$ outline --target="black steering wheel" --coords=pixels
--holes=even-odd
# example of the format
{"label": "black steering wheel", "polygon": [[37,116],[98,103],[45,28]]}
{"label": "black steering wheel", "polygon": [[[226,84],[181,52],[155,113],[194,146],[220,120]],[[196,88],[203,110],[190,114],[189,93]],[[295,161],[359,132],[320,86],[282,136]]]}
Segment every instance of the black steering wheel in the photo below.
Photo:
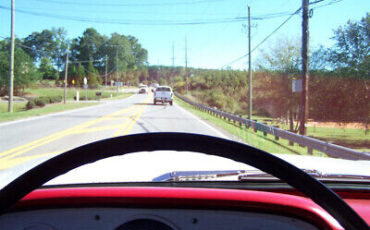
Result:
{"label": "black steering wheel", "polygon": [[253,147],[241,143],[214,137],[196,134],[176,133],[145,133],[113,138],[99,141],[76,148],[59,155],[41,164],[22,175],[9,184],[0,191],[0,213],[4,213],[8,210],[23,197],[32,191],[42,186],[46,182],[79,166],[109,157],[142,151],[172,150],[179,151],[194,151],[227,158],[236,161],[250,165],[274,176],[280,179],[306,195],[332,215],[345,229],[369,229],[367,223],[346,203],[334,192],[323,184],[304,172],[298,168],[275,156]]}

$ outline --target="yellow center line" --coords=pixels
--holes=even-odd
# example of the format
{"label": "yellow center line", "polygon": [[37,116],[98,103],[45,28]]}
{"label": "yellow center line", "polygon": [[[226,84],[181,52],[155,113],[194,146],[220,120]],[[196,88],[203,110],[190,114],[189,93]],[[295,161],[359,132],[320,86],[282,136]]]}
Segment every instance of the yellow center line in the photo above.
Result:
{"label": "yellow center line", "polygon": [[135,124],[136,124],[137,121],[144,111],[146,106],[144,106],[144,107],[136,116],[131,122],[128,126],[128,127],[123,134],[123,135],[127,135]]}
{"label": "yellow center line", "polygon": [[[122,125],[121,124],[119,128],[113,135],[113,137],[116,137],[120,135],[120,133],[122,133],[129,123],[133,118],[130,117],[130,118],[125,121]],[[137,114],[132,115],[134,116]]]}
{"label": "yellow center line", "polygon": [[89,133],[101,131],[110,130],[115,130],[117,129],[117,125],[104,125],[106,126],[102,126],[90,128],[74,131],[71,135],[74,134],[78,134]]}
{"label": "yellow center line", "polygon": [[26,156],[13,158],[2,160],[0,161],[7,164],[1,164],[0,166],[0,170],[3,170],[8,169],[25,162],[30,160],[40,158],[46,156],[55,156],[60,154],[66,151],[67,150],[62,150],[64,151],[60,151],[48,153],[34,155],[30,156]]}
{"label": "yellow center line", "polygon": [[[10,168],[27,161],[33,159],[48,155],[51,155],[55,153],[39,154],[30,156],[26,156],[20,157],[21,154],[29,151],[38,147],[49,143],[55,140],[59,139],[68,135],[91,132],[102,131],[100,130],[116,129],[118,125],[111,125],[107,126],[87,128],[90,126],[106,120],[117,119],[122,119],[122,117],[117,118],[117,116],[128,113],[131,113],[132,119],[127,119],[120,129],[115,133],[122,133],[127,126],[128,128],[125,133],[125,135],[129,131],[143,112],[146,106],[140,108],[137,104],[119,111],[117,111],[99,118],[94,119],[67,129],[50,135],[6,151],[1,153],[0,154],[0,170],[3,169]],[[62,153],[64,151],[57,151],[55,155]],[[150,100],[149,96],[145,101],[146,102]]]}
{"label": "yellow center line", "polygon": [[20,154],[26,152],[42,145],[44,145],[58,139],[68,135],[74,132],[90,126],[97,123],[107,120],[111,117],[126,113],[127,112],[135,108],[136,108],[136,106],[132,106],[110,114],[104,116],[75,126],[70,128],[50,135],[31,142],[12,149],[8,150],[4,152],[0,153],[0,157],[7,157],[11,156],[15,154],[19,155]]}
{"label": "yellow center line", "polygon": [[[131,130],[133,126],[144,111],[146,107],[148,102],[149,102],[151,97],[148,96],[144,102],[140,104],[142,104],[142,107],[137,113],[133,114],[132,119],[126,121],[119,130],[117,130],[113,136],[114,137],[119,136],[122,132],[123,134],[121,135],[127,135],[127,133]],[[126,126],[128,128],[125,130]]]}
{"label": "yellow center line", "polygon": [[146,101],[145,100],[145,105],[143,107],[140,112],[138,112],[136,116],[132,122],[128,125],[128,127],[123,134],[124,135],[130,134],[129,133],[134,125],[135,125],[137,121],[143,113],[145,111],[147,104],[148,103],[150,98],[148,97]]}
{"label": "yellow center line", "polygon": [[[74,131],[82,129],[97,123],[107,119],[108,117],[112,115],[109,115],[102,117],[84,123],[65,130],[53,134],[35,141],[29,143],[1,153],[0,152],[0,156],[8,155],[7,157],[9,156],[22,154],[35,148],[41,146],[68,135],[74,132]],[[116,115],[122,112],[120,111],[116,112],[112,114]],[[128,108],[124,110],[127,110],[132,108]]]}

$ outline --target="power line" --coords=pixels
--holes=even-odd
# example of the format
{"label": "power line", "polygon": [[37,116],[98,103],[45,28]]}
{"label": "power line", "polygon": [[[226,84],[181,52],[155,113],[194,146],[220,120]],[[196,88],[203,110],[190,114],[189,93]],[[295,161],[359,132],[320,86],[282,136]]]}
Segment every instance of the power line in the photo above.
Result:
{"label": "power line", "polygon": [[[127,20],[111,19],[106,19],[88,18],[72,16],[59,15],[55,14],[44,13],[34,12],[23,10],[17,9],[16,12],[37,16],[67,20],[83,22],[89,22],[107,24],[111,24],[134,25],[149,25],[153,26],[158,25],[156,26],[175,25],[195,25],[210,24],[231,23],[235,23],[244,21],[245,19],[241,18],[237,19],[238,18],[225,18],[209,19],[201,21],[194,20],[184,21],[162,20],[133,20],[125,19]],[[0,5],[0,9],[10,10],[10,8],[5,6]]]}
{"label": "power line", "polygon": [[[238,23],[247,20],[247,17],[221,18],[208,19],[196,20],[190,20],[186,21],[180,20],[177,21],[173,20],[141,20],[119,19],[95,18],[90,18],[74,16],[59,15],[54,13],[49,13],[37,12],[19,9],[16,9],[16,12],[35,16],[53,18],[73,21],[86,22],[98,23],[105,24],[110,24],[133,25],[151,25],[161,26],[192,25],[218,24],[234,23]],[[260,20],[271,19],[293,14],[290,12],[278,12],[274,13],[265,14],[258,16],[252,17],[253,20]],[[9,7],[0,5],[0,9],[7,10],[11,10]],[[324,0],[320,0],[316,2],[323,1]]]}
{"label": "power line", "polygon": [[[79,14],[84,13],[101,13],[101,9],[100,8],[92,9],[70,8],[69,9],[58,7],[51,7],[47,6],[46,8],[41,8],[41,6],[37,7],[22,7],[23,10],[31,11],[38,10],[42,12],[45,11],[52,12],[50,11],[57,12],[78,12]],[[229,11],[230,12],[219,13],[215,12],[199,13],[189,12],[169,11],[165,8],[164,11],[160,12],[162,15],[162,12],[166,14],[167,15],[183,15],[190,16],[188,15],[209,16],[222,16],[231,15],[234,13]],[[108,10],[104,10],[104,13],[109,14],[131,15],[140,15],[144,14],[145,16],[152,15],[158,15],[158,11],[152,11],[154,10],[148,11],[150,10],[146,11],[139,10],[141,11],[125,10],[127,11],[117,9],[115,10],[110,10],[106,9]]]}
{"label": "power line", "polygon": [[48,0],[32,0],[34,1],[51,3],[55,4],[70,5],[77,6],[75,5],[86,6],[90,6],[111,7],[118,7],[122,6],[127,7],[146,7],[159,6],[188,5],[199,4],[212,2],[216,2],[225,1],[223,0],[202,0],[194,1],[172,2],[152,3],[100,3],[81,2],[73,1],[68,1]]}
{"label": "power line", "polygon": [[[35,51],[42,53],[46,53],[51,55],[52,53],[49,51],[41,50],[31,47],[30,47],[18,42],[19,41],[14,42],[16,43],[16,45],[21,47]],[[5,36],[0,36],[0,38],[7,39],[9,38],[3,37]]]}
{"label": "power line", "polygon": [[[295,15],[299,13],[302,8],[303,7],[300,7],[293,13],[281,24],[273,31],[266,37],[255,47],[251,50],[251,54],[254,51],[267,40],[276,32],[285,24]],[[219,68],[221,69],[234,63],[244,58],[250,54],[248,53],[244,54],[244,55],[237,58],[226,64]],[[311,9],[315,9],[327,6],[343,1],[344,0],[332,0],[332,1],[326,4],[314,7]],[[309,5],[314,5],[321,2],[325,1],[326,0],[319,0],[309,3]]]}
{"label": "power line", "polygon": [[88,60],[78,61],[80,60],[68,61],[71,63],[86,63],[93,62],[91,63],[98,62],[103,62],[104,60],[105,59],[101,60]]}
{"label": "power line", "polygon": [[[331,2],[321,5],[314,7],[310,8],[312,9],[316,9],[321,8],[327,6],[334,5],[332,4],[338,3],[344,0],[332,0]],[[312,5],[312,3],[309,4]],[[321,2],[320,0],[319,2]]]}
{"label": "power line", "polygon": [[[295,15],[299,13],[301,9],[301,7],[300,7],[292,14],[282,23],[267,36],[251,50],[250,53],[254,52],[254,51],[266,41],[275,33],[284,25]],[[221,67],[219,68],[221,69],[234,63],[248,56],[249,54],[249,52],[245,54],[224,65]]]}

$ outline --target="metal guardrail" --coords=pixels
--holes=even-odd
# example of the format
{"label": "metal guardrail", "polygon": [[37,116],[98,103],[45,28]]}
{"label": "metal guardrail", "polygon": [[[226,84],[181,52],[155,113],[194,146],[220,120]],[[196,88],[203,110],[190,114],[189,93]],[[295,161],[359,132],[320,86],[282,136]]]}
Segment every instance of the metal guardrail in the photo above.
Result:
{"label": "metal guardrail", "polygon": [[282,138],[290,141],[290,142],[299,144],[301,146],[306,146],[308,150],[308,153],[312,154],[313,149],[324,153],[331,157],[347,159],[354,160],[370,160],[370,153],[358,151],[352,149],[337,145],[326,142],[313,138],[296,134],[276,127],[271,126],[252,120],[245,118],[213,108],[200,104],[194,102],[188,99],[183,97],[175,92],[174,94],[179,98],[189,104],[199,109],[217,116],[223,117],[241,125],[244,125],[248,128],[253,128],[255,132],[262,131],[265,135],[269,134],[273,135],[277,139]]}

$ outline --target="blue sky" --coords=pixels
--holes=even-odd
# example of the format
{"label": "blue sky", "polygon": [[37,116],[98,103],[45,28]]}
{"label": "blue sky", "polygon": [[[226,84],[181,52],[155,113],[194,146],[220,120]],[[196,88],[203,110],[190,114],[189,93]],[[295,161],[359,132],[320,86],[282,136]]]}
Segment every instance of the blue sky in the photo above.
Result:
{"label": "blue sky", "polygon": [[[16,9],[55,16],[102,20],[113,20],[121,22],[131,21],[136,22],[174,22],[205,21],[215,19],[230,19],[247,16],[247,6],[251,6],[251,13],[254,18],[283,12],[283,16],[261,20],[252,20],[252,47],[261,41],[288,17],[284,12],[293,12],[299,8],[302,0],[160,0],[16,0]],[[188,65],[193,67],[218,68],[247,53],[247,31],[244,27],[248,21],[242,21],[230,23],[194,25],[133,25],[87,22],[32,15],[17,12],[15,28],[17,37],[22,38],[35,31],[40,31],[46,28],[63,27],[67,30],[69,38],[74,38],[81,35],[86,28],[93,27],[97,29],[99,33],[107,35],[116,32],[126,35],[132,35],[138,38],[140,42],[149,52],[149,64],[172,65],[172,42],[175,47],[175,65],[184,65],[185,34],[187,36],[188,48]],[[310,7],[316,7],[310,20],[310,47],[316,47],[321,44],[328,47],[333,43],[330,38],[333,34],[333,30],[344,24],[349,20],[359,20],[366,15],[370,8],[370,0],[325,0]],[[266,49],[278,39],[300,39],[301,29],[301,15],[295,15],[292,19],[259,48]],[[0,9],[0,36],[8,37],[10,33],[10,10]],[[243,59],[233,64],[232,68],[243,69],[247,68],[247,59]],[[10,0],[0,0],[0,6],[10,7]],[[252,54],[254,61],[258,56],[258,51]]]}

